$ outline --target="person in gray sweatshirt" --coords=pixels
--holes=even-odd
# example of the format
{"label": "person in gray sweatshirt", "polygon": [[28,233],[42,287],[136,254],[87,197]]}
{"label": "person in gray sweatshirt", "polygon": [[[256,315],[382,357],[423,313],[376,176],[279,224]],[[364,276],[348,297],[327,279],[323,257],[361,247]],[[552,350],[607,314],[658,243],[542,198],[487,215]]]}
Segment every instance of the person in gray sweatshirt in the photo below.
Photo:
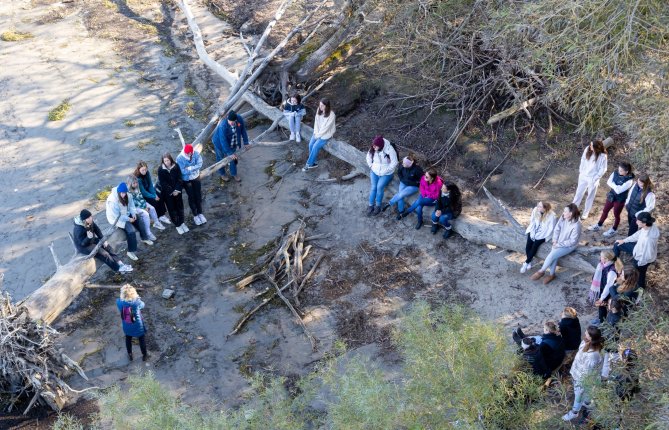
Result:
{"label": "person in gray sweatshirt", "polygon": [[565,207],[563,213],[554,228],[552,240],[552,248],[543,265],[531,278],[533,280],[538,280],[544,277],[546,270],[549,269],[549,275],[545,277],[543,283],[547,284],[551,282],[556,278],[555,274],[559,258],[567,255],[575,250],[579,242],[582,229],[580,219],[580,212],[577,206],[573,202]]}

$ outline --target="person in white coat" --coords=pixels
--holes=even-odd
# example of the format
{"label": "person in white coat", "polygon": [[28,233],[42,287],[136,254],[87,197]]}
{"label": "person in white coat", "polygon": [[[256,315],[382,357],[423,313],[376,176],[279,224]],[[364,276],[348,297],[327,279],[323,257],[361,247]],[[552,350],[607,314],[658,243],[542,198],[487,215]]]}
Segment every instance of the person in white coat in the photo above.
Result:
{"label": "person in white coat", "polygon": [[590,402],[592,393],[592,382],[599,376],[603,362],[603,338],[600,329],[591,325],[587,329],[571,367],[570,374],[572,376],[574,388],[574,401],[572,409],[561,418],[565,421],[570,421],[578,416],[583,405],[587,408]]}
{"label": "person in white coat", "polygon": [[580,206],[582,199],[587,191],[587,195],[582,215],[582,219],[587,219],[589,213],[592,208],[600,180],[606,172],[607,168],[607,154],[605,146],[601,140],[594,140],[584,151],[582,155],[579,170],[578,186],[573,201],[576,206]]}
{"label": "person in white coat", "polygon": [[317,161],[317,156],[321,149],[325,146],[335,133],[336,129],[336,115],[331,109],[331,105],[329,99],[322,99],[319,103],[319,107],[315,116],[314,123],[313,134],[308,145],[309,155],[306,164],[301,171],[305,172],[318,166]]}
{"label": "person in white coat", "polygon": [[637,224],[639,228],[637,232],[627,238],[616,241],[613,248],[614,256],[619,257],[622,251],[633,255],[633,265],[638,269],[639,273],[637,288],[645,288],[646,282],[647,267],[657,259],[657,250],[660,233],[658,227],[654,225],[655,219],[647,212],[642,212],[637,215]]}
{"label": "person in white coat", "polygon": [[106,216],[109,223],[125,231],[128,248],[127,254],[130,259],[136,261],[138,258],[135,253],[137,250],[137,245],[136,232],[139,231],[142,242],[148,245],[153,245],[142,222],[140,220],[132,198],[128,194],[128,188],[126,182],[121,182],[118,186],[112,189],[106,201]]}
{"label": "person in white coat", "polygon": [[543,243],[551,238],[556,221],[556,215],[550,203],[539,201],[532,211],[530,222],[525,232],[527,236],[526,249],[526,260],[521,267],[520,272],[524,273],[532,267],[531,263],[534,257]]}
{"label": "person in white coat", "polygon": [[385,189],[392,180],[395,171],[398,165],[398,157],[396,151],[387,139],[380,135],[376,135],[366,157],[367,164],[370,168],[370,175],[371,185],[369,199],[369,207],[367,212],[367,216],[373,216],[380,214]]}

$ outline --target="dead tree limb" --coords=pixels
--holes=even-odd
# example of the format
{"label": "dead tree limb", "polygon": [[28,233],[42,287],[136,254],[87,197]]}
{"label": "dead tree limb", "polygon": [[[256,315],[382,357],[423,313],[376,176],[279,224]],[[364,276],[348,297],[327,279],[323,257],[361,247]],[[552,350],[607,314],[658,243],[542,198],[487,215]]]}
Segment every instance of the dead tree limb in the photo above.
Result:
{"label": "dead tree limb", "polygon": [[489,199],[493,204],[504,216],[510,223],[519,233],[524,234],[525,229],[523,227],[513,216],[505,205],[504,205],[502,201],[493,196],[491,192],[484,186],[482,188]]}

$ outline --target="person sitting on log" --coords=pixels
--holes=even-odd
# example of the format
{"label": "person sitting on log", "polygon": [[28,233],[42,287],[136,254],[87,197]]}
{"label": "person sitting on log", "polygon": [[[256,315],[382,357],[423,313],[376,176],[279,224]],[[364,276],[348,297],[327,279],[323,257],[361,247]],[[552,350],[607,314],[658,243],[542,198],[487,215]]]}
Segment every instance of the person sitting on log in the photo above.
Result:
{"label": "person sitting on log", "polygon": [[[99,241],[105,239],[99,227],[94,221],[92,214],[89,210],[83,208],[78,217],[74,218],[73,238],[75,247],[79,253],[86,255],[90,254],[95,248]],[[117,272],[124,273],[131,272],[133,269],[131,265],[124,264],[114,251],[109,243],[106,241],[98,249],[94,257],[108,266],[113,270]]]}
{"label": "person sitting on log", "polygon": [[329,140],[334,134],[336,130],[336,115],[331,109],[331,105],[329,99],[323,99],[319,102],[319,106],[315,116],[313,134],[309,142],[308,147],[309,155],[306,164],[301,171],[305,172],[318,166],[317,161],[318,152],[327,144]]}
{"label": "person sitting on log", "polygon": [[[241,149],[243,145],[249,145],[249,141],[245,123],[242,116],[231,110],[228,114],[227,119],[220,124],[215,131],[212,139],[215,150],[216,158],[217,162],[229,156],[233,157],[233,161],[229,164],[230,176],[237,182],[241,181],[237,174],[237,167],[238,161],[236,153],[238,149]],[[219,170],[221,177],[221,181],[226,182],[231,179],[226,174],[226,167],[222,166]]]}
{"label": "person sitting on log", "polygon": [[432,214],[432,226],[431,230],[432,234],[436,234],[441,226],[445,229],[442,238],[446,239],[451,236],[452,228],[450,221],[457,218],[460,214],[462,210],[462,199],[460,189],[453,183],[449,182],[442,185],[440,195],[437,200],[435,210]]}
{"label": "person sitting on log", "polygon": [[[543,335],[539,336],[532,336],[541,349],[541,353],[550,373],[559,368],[563,361],[565,356],[564,342],[559,330],[558,325],[553,321],[545,321],[543,328]],[[521,345],[522,340],[527,337],[522,331],[519,326],[512,334],[513,340],[519,345]]]}
{"label": "person sitting on log", "polygon": [[526,259],[520,269],[520,273],[524,273],[532,267],[531,263],[534,257],[543,243],[552,236],[553,231],[556,221],[556,216],[550,203],[539,201],[532,211],[530,222],[525,232],[527,234],[526,249]]}
{"label": "person sitting on log", "polygon": [[129,194],[134,203],[141,221],[144,225],[150,240],[155,241],[156,238],[151,231],[151,221],[153,221],[153,226],[163,231],[165,228],[159,220],[155,209],[149,204],[146,201],[143,197],[139,188],[139,180],[133,175],[129,175],[126,179],[126,183],[128,186]]}
{"label": "person sitting on log", "polygon": [[133,362],[132,343],[132,337],[138,338],[143,361],[147,361],[149,357],[147,350],[145,341],[146,327],[141,311],[145,306],[134,287],[130,285],[124,285],[121,289],[120,296],[117,300],[117,307],[121,315],[122,326],[125,336],[125,344],[129,360]]}
{"label": "person sitting on log", "polygon": [[128,188],[126,182],[121,182],[118,186],[112,189],[106,201],[106,214],[108,222],[113,226],[116,221],[116,227],[124,230],[128,247],[127,256],[132,260],[139,260],[135,253],[137,250],[137,243],[136,234],[139,230],[141,241],[147,245],[154,245],[150,239],[143,223],[139,220],[137,211],[133,200],[128,194]]}
{"label": "person sitting on log", "polygon": [[301,123],[302,119],[306,114],[306,110],[301,101],[301,96],[296,93],[289,97],[282,107],[284,117],[288,120],[290,135],[289,140],[294,140],[299,143],[301,140]]}
{"label": "person sitting on log", "polygon": [[572,307],[566,307],[563,311],[558,326],[564,342],[565,352],[568,353],[573,353],[579,346],[581,339],[581,327],[577,311]]}
{"label": "person sitting on log", "polygon": [[581,233],[581,223],[579,217],[580,213],[576,204],[571,203],[564,209],[562,217],[558,221],[553,231],[552,248],[540,270],[535,273],[531,278],[533,280],[538,280],[544,276],[547,269],[550,269],[550,274],[542,281],[545,285],[556,279],[556,269],[559,258],[567,255],[575,250],[580,239]]}
{"label": "person sitting on log", "polygon": [[592,279],[590,290],[586,302],[591,305],[596,306],[598,310],[598,317],[590,323],[597,326],[605,320],[607,313],[607,306],[610,296],[610,289],[615,283],[619,273],[622,273],[623,265],[621,261],[616,259],[615,255],[610,251],[602,251],[600,254],[600,261],[597,266]]}
{"label": "person sitting on log", "polygon": [[577,189],[573,201],[578,208],[586,191],[587,195],[582,216],[583,220],[587,219],[594,202],[601,177],[606,173],[608,157],[603,141],[599,140],[594,140],[583,152],[580,163]]}
{"label": "person sitting on log", "polygon": [[656,199],[655,193],[653,191],[654,186],[648,175],[643,173],[638,176],[636,184],[631,189],[625,202],[628,218],[628,236],[630,236],[637,232],[638,228],[636,217],[643,212],[651,213],[655,207]]}
{"label": "person sitting on log", "polygon": [[437,198],[439,197],[443,183],[442,179],[437,174],[436,169],[429,169],[423,176],[420,181],[419,188],[420,195],[409,208],[398,215],[396,219],[400,220],[415,211],[417,216],[417,223],[415,227],[417,230],[421,228],[423,224],[423,206],[435,206]]}
{"label": "person sitting on log", "polygon": [[[159,222],[163,224],[172,224],[169,218],[166,214],[167,210],[164,202],[160,197],[160,193],[155,189],[147,163],[140,160],[133,174],[137,178],[140,191],[145,201],[153,207],[158,217]],[[154,226],[159,229],[159,228],[154,221]]]}
{"label": "person sitting on log", "polygon": [[657,249],[660,232],[657,226],[654,225],[655,219],[647,212],[642,212],[637,215],[637,221],[638,231],[624,239],[618,240],[614,243],[613,251],[616,257],[620,256],[621,252],[625,252],[633,256],[632,264],[639,270],[639,276],[637,288],[645,288],[646,284],[646,275],[648,266],[656,260],[657,256]]}
{"label": "person sitting on log", "polygon": [[620,217],[630,190],[634,184],[634,176],[631,164],[626,162],[621,162],[618,166],[617,170],[612,173],[608,179],[607,184],[611,189],[607,195],[607,199],[601,215],[599,221],[588,228],[589,231],[600,231],[611,209],[613,209],[614,221],[613,226],[603,233],[603,237],[610,237],[615,235],[619,226],[621,217]]}
{"label": "person sitting on log", "polygon": [[392,180],[398,163],[398,157],[396,151],[389,141],[379,134],[373,140],[373,142],[366,156],[366,160],[367,164],[370,168],[370,179],[371,185],[369,197],[369,204],[367,216],[375,216],[380,213],[385,189]]}
{"label": "person sitting on log", "polygon": [[161,191],[161,199],[165,202],[169,215],[179,235],[189,231],[184,221],[184,208],[182,194],[183,181],[181,171],[170,153],[165,153],[162,158],[162,164],[158,171],[159,183]]}
{"label": "person sitting on log", "polygon": [[189,206],[196,225],[201,225],[207,222],[202,212],[202,200],[201,183],[199,177],[201,168],[203,163],[202,158],[198,152],[195,152],[192,144],[186,144],[177,158],[177,163],[181,171],[183,183],[183,189],[187,192]]}
{"label": "person sitting on log", "polygon": [[422,168],[417,163],[415,155],[409,154],[403,159],[402,163],[397,171],[397,175],[400,182],[398,192],[393,196],[389,202],[382,207],[382,211],[383,211],[396,204],[397,206],[397,213],[403,213],[405,204],[404,199],[414,194],[419,191],[419,186],[420,180],[424,173]]}

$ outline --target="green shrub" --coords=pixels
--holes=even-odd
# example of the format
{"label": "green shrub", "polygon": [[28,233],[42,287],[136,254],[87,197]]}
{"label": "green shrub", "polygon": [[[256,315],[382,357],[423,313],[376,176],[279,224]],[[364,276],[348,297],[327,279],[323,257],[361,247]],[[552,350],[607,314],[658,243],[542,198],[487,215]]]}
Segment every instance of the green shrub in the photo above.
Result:
{"label": "green shrub", "polygon": [[58,106],[51,110],[48,114],[48,121],[58,121],[63,120],[71,108],[71,104],[70,104],[68,99],[64,99]]}

